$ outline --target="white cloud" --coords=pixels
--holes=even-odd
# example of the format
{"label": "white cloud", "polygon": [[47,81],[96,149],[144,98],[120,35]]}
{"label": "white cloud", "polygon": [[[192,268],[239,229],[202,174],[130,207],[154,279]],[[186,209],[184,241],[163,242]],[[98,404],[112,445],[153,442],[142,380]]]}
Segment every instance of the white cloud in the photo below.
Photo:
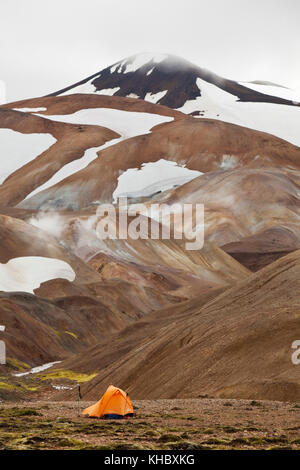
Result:
{"label": "white cloud", "polygon": [[209,2],[202,0],[189,0],[185,2],[178,0],[154,0],[150,3],[139,0],[111,0],[107,2],[96,0],[86,0],[83,8],[81,2],[72,0],[45,2],[38,0],[11,0],[1,4],[1,16],[0,41],[7,46],[1,49],[0,56],[3,73],[2,77],[8,84],[9,100],[46,94],[64,87],[124,58],[143,51],[153,51],[176,54],[224,76],[246,81],[258,79],[274,81],[295,88],[300,86],[300,64],[297,60],[300,44],[298,19],[300,15],[300,2],[292,0],[243,0],[242,9],[240,0],[213,0]]}
{"label": "white cloud", "polygon": [[4,82],[0,80],[0,105],[4,103],[5,103],[6,99],[6,89],[5,84]]}

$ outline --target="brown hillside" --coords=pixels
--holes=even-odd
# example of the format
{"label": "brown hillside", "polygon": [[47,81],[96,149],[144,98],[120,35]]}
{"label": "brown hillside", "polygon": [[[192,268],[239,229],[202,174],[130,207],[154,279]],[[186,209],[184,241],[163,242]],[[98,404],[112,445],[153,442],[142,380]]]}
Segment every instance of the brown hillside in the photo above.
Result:
{"label": "brown hillside", "polygon": [[186,118],[186,115],[180,112],[158,104],[155,104],[139,99],[124,97],[87,94],[71,94],[73,95],[59,96],[49,96],[30,99],[14,102],[0,106],[0,108],[18,109],[19,108],[47,108],[47,110],[38,113],[47,117],[47,115],[72,114],[82,109],[105,108],[111,108],[134,112],[144,112],[154,114],[158,114],[166,116],[174,117],[174,119],[182,119]]}
{"label": "brown hillside", "polygon": [[300,319],[300,250],[273,263],[227,291],[202,307],[195,299],[179,306],[175,309],[155,313],[150,320],[147,316],[147,322],[141,321],[126,329],[116,336],[89,350],[85,355],[63,363],[62,367],[85,371],[98,370],[100,375],[84,386],[84,396],[93,399],[99,396],[108,383],[114,383],[125,389],[135,398],[152,398],[196,397],[204,393],[220,397],[226,397],[299,401],[300,397],[299,371],[291,361],[291,343],[298,338]]}
{"label": "brown hillside", "polygon": [[104,201],[111,202],[113,192],[117,185],[118,175],[129,168],[139,168],[144,163],[157,161],[163,159],[175,161],[181,165],[185,164],[189,169],[207,172],[223,169],[224,161],[229,158],[234,168],[284,168],[299,169],[300,149],[280,139],[265,133],[218,121],[190,117],[157,126],[150,134],[133,137],[103,150],[99,152],[99,158],[93,161],[85,168],[48,189],[44,190],[21,204],[22,208],[38,209],[49,208],[72,208],[76,210],[86,206],[95,201]]}
{"label": "brown hillside", "polygon": [[6,332],[1,335],[6,342],[8,363],[16,359],[26,363],[31,366],[35,366],[63,359],[84,350],[88,346],[97,342],[104,330],[106,334],[113,333],[126,326],[129,322],[126,316],[112,312],[98,300],[94,298],[81,296],[66,297],[52,301],[40,298],[27,293],[4,293],[0,294],[0,315],[1,321],[6,327]]}
{"label": "brown hillside", "polygon": [[[60,168],[74,160],[81,158],[87,148],[100,146],[108,141],[120,137],[117,133],[104,127],[96,126],[77,125],[52,121],[29,113],[24,113],[8,109],[0,109],[0,128],[4,128],[11,129],[24,134],[39,133],[51,133],[58,141],[40,155],[36,155],[36,158],[17,170],[8,177],[0,187],[0,198],[2,206],[6,206],[15,205],[20,202],[37,187],[49,180]],[[2,156],[2,158],[7,158],[7,156]]]}

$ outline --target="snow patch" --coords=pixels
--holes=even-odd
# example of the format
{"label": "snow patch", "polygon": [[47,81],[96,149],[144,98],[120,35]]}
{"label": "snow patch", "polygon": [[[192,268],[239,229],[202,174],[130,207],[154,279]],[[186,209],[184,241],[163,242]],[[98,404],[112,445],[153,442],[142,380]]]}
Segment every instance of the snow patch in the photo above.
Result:
{"label": "snow patch", "polygon": [[118,91],[120,90],[120,87],[115,87],[113,88],[109,88],[105,89],[97,90],[97,94],[102,95],[112,96],[113,95]]}
{"label": "snow patch", "polygon": [[300,91],[298,90],[272,85],[266,84],[258,84],[246,82],[239,82],[241,86],[242,85],[253,90],[264,94],[289,100],[296,102],[300,102]]}
{"label": "snow patch", "polygon": [[75,124],[90,125],[100,125],[111,129],[120,134],[122,137],[127,138],[148,133],[149,133],[152,127],[162,123],[173,121],[173,117],[164,116],[160,115],[141,112],[134,112],[108,108],[93,108],[78,111],[72,114],[62,115],[43,115],[44,118],[62,122],[66,122]]}
{"label": "snow patch", "polygon": [[141,169],[133,168],[129,169],[119,176],[118,181],[118,185],[113,194],[113,199],[115,203],[119,197],[131,197],[133,198],[150,196],[158,192],[164,191],[181,185],[201,175],[202,173],[198,171],[189,169],[178,165],[176,162],[160,159],[159,161],[142,164]]}
{"label": "snow patch", "polygon": [[152,73],[155,68],[155,67],[151,68],[146,74],[148,76]]}
{"label": "snow patch", "polygon": [[91,94],[96,92],[96,88],[90,81],[71,89],[60,94],[60,96],[62,96],[72,94]]}
{"label": "snow patch", "polygon": [[26,376],[26,375],[39,373],[52,367],[56,364],[60,363],[62,361],[56,361],[54,362],[46,363],[46,364],[32,368],[31,370],[26,372],[12,374],[15,376],[18,377]]}
{"label": "snow patch", "polygon": [[31,113],[37,113],[45,111],[47,111],[47,108],[43,107],[39,107],[41,108],[13,108],[14,110],[22,112]]}
{"label": "snow patch", "polygon": [[149,102],[156,103],[160,100],[167,94],[168,90],[163,90],[165,91],[162,91],[155,93],[148,92],[145,97],[144,99]]}
{"label": "snow patch", "polygon": [[51,384],[52,387],[57,390],[73,390],[75,387],[66,386],[62,385],[57,385]]}
{"label": "snow patch", "polygon": [[291,142],[292,144],[300,146],[300,135],[299,131],[300,107],[295,107],[287,105],[282,105],[270,103],[254,103],[238,101],[238,98],[212,84],[205,81],[198,77],[196,82],[202,95],[193,100],[187,100],[185,104],[178,110],[187,114],[197,111],[201,111],[201,117],[220,120],[271,134]]}
{"label": "snow patch", "polygon": [[115,94],[119,89],[120,91],[120,87],[108,88],[99,90],[93,85],[92,81],[94,81],[94,77],[92,80],[60,94],[60,96],[72,94],[95,94],[111,96]]}
{"label": "snow patch", "polygon": [[110,68],[110,73],[114,73],[119,66],[121,64],[119,62],[117,63],[113,66]]}
{"label": "snow patch", "polygon": [[127,95],[127,97],[139,99],[137,98],[140,98],[137,94],[133,93],[131,93]]}
{"label": "snow patch", "polygon": [[73,282],[76,276],[73,270],[68,263],[58,259],[32,256],[11,259],[5,264],[0,264],[0,290],[7,292],[26,292],[34,294],[34,290],[38,288],[44,282],[54,279],[66,279],[71,282]]}
{"label": "snow patch", "polygon": [[56,139],[50,134],[43,134],[39,133],[31,134],[25,134],[9,129],[0,129],[0,157],[1,161],[0,170],[0,184],[2,184],[7,177],[18,169],[31,161],[41,154],[54,144],[56,143]]}

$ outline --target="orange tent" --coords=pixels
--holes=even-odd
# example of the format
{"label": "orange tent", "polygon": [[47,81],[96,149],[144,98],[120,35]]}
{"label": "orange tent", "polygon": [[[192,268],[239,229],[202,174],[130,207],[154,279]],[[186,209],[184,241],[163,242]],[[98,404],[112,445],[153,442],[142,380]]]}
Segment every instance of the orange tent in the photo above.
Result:
{"label": "orange tent", "polygon": [[100,400],[95,404],[83,410],[82,414],[91,417],[95,417],[122,418],[129,415],[133,415],[133,406],[128,394],[119,388],[117,388],[112,385],[110,385]]}

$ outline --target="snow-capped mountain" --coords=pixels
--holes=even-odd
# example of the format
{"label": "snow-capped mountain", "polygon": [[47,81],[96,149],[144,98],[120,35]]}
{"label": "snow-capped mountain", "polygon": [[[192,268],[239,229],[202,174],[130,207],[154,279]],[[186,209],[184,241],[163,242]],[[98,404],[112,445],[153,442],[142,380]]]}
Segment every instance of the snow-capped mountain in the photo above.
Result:
{"label": "snow-capped mountain", "polygon": [[[229,80],[176,56],[165,54],[156,54],[145,53],[135,55],[120,61],[85,79],[75,84],[52,94],[57,95],[73,93],[97,93],[101,94],[140,98],[152,102],[161,104],[176,109],[181,108],[188,102],[203,96],[202,90],[203,82],[211,84],[232,95],[241,101],[250,102],[260,102],[295,105],[296,98],[292,90],[288,91],[283,87],[272,85],[263,85],[252,83],[245,83]],[[193,109],[195,115],[197,110]]]}
{"label": "snow-capped mountain", "polygon": [[118,62],[91,76],[75,84],[56,92],[53,96],[83,93],[136,98],[170,107],[193,116],[220,120],[269,133],[284,139],[296,145],[300,145],[298,126],[300,111],[300,92],[267,82],[260,81],[252,82],[241,82],[227,79],[178,57],[165,54],[138,54]]}

